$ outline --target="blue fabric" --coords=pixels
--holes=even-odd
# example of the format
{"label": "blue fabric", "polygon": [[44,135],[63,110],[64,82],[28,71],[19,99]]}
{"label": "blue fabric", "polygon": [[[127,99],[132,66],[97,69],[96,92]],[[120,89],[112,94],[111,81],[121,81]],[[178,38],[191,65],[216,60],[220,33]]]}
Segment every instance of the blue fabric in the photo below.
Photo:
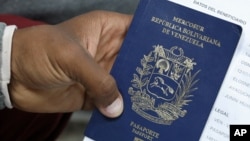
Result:
{"label": "blue fabric", "polygon": [[[0,69],[2,65],[1,62],[1,61],[2,55],[1,57],[2,47],[2,38],[4,30],[4,29],[6,25],[5,23],[0,23]],[[4,96],[0,91],[0,110],[5,108],[4,100]],[[1,80],[1,76],[0,74],[0,78]],[[0,80],[0,84],[1,86],[1,82]],[[0,90],[1,92],[1,88]]]}

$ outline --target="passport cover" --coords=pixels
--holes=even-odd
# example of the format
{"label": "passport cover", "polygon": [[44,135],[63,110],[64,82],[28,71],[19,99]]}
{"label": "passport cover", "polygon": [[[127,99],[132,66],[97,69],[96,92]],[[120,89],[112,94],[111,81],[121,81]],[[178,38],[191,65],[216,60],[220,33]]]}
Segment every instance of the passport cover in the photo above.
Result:
{"label": "passport cover", "polygon": [[166,0],[141,0],[139,4],[128,32],[111,72],[117,82],[118,87],[124,98],[124,112],[120,117],[113,119],[106,118],[96,110],[92,116],[84,135],[97,141],[184,141],[197,141],[200,137],[218,92],[225,76],[236,47],[240,38],[242,29],[237,25],[174,3]]}

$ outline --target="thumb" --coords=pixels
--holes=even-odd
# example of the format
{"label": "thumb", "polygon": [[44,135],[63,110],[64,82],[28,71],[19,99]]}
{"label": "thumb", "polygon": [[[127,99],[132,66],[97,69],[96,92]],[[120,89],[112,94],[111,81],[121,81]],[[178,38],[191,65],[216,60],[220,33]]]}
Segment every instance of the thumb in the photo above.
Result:
{"label": "thumb", "polygon": [[107,72],[96,63],[92,57],[84,48],[80,47],[81,48],[76,48],[77,50],[71,49],[72,52],[74,50],[74,55],[70,57],[67,57],[67,58],[69,62],[68,69],[73,80],[75,80],[81,83],[85,88],[88,96],[94,103],[94,104],[99,110],[102,114],[108,117],[112,118],[117,117],[122,113],[123,109],[123,102],[122,97],[118,89],[114,78]]}

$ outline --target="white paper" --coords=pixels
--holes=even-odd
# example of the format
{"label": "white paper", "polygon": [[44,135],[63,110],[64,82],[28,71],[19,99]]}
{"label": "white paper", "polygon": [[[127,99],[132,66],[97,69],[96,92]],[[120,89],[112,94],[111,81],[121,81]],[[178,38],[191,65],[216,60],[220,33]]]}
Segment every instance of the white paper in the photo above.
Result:
{"label": "white paper", "polygon": [[[203,12],[214,16],[237,24],[242,26],[243,30],[241,38],[228,71],[216,100],[209,117],[200,139],[202,141],[229,141],[230,134],[229,125],[234,124],[250,124],[250,15],[249,17],[250,9],[250,0],[169,0],[174,2]],[[230,39],[227,40],[230,41]]]}
{"label": "white paper", "polygon": [[83,139],[83,141],[94,141],[94,140],[90,138],[85,136]]}

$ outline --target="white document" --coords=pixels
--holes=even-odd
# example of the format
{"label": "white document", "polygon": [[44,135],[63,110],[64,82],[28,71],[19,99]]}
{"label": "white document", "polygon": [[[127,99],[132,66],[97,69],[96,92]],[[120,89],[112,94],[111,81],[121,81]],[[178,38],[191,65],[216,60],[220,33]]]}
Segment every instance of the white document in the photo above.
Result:
{"label": "white document", "polygon": [[[237,24],[241,26],[243,30],[242,35],[229,69],[223,83],[214,105],[211,112],[206,125],[201,136],[200,141],[229,141],[230,134],[229,125],[234,124],[250,124],[250,15],[249,17],[250,9],[250,0],[169,0],[174,2],[203,12],[214,16]],[[227,40],[230,41],[230,39]]]}
{"label": "white document", "polygon": [[94,141],[94,140],[85,136],[83,139],[83,141]]}

